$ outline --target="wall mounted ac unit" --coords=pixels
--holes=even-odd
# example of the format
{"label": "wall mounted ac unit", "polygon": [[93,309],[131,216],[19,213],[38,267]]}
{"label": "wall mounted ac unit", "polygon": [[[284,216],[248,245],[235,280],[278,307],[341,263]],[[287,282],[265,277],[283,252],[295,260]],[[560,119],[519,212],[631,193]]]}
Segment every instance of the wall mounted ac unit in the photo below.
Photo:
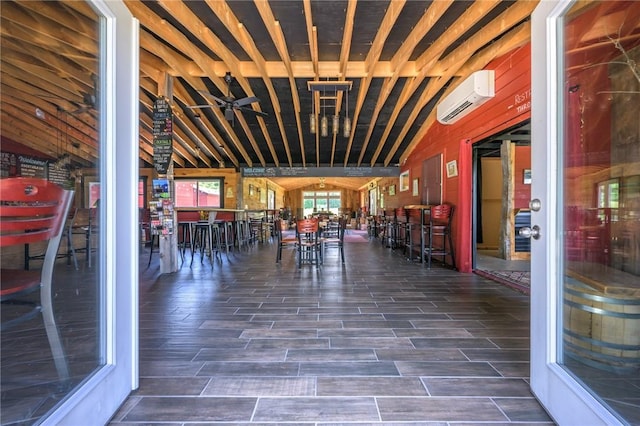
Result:
{"label": "wall mounted ac unit", "polygon": [[482,70],[473,73],[457,87],[437,105],[437,120],[443,124],[450,124],[454,123],[487,101],[495,96],[495,72],[492,70]]}

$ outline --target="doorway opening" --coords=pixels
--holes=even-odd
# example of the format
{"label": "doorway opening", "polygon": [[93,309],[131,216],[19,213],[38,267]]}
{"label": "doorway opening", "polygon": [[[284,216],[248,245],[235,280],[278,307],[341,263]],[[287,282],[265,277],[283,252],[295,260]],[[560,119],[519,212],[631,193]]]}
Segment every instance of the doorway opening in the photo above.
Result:
{"label": "doorway opening", "polygon": [[474,272],[504,284],[528,294],[530,286],[530,240],[519,236],[519,229],[530,225],[530,213],[529,208],[531,175],[530,170],[530,122],[526,121],[512,128],[492,136],[473,145],[473,216],[472,259]]}

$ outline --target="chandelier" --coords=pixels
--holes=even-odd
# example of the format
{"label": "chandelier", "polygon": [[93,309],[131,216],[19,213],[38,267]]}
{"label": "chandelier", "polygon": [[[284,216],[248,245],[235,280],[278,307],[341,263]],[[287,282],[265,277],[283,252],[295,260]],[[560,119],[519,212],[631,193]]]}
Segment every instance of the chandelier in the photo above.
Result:
{"label": "chandelier", "polygon": [[332,133],[336,136],[339,132],[340,117],[338,114],[341,109],[341,105],[337,103],[344,97],[346,104],[343,127],[343,136],[346,138],[350,136],[351,130],[351,120],[348,115],[348,96],[352,86],[352,81],[308,81],[308,89],[312,94],[312,105],[310,117],[310,133],[316,134],[318,125],[318,112],[316,112],[316,95],[322,114],[320,121],[320,135],[324,137],[328,136],[329,130],[329,120],[325,112],[326,103],[335,108],[334,113],[331,118],[332,124]]}

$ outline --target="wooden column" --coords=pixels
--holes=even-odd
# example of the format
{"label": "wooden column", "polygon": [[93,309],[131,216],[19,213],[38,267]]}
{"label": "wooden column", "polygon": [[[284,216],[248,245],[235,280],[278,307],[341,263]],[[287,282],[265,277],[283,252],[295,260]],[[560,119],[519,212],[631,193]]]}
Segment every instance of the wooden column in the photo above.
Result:
{"label": "wooden column", "polygon": [[[177,214],[174,208],[173,215],[173,232],[169,234],[159,236],[159,248],[160,270],[161,274],[177,272],[178,268],[178,250],[177,245],[178,239],[177,232],[178,234]],[[164,79],[159,80],[158,95],[163,96],[170,100],[172,99],[173,77],[165,72]],[[173,170],[173,163],[172,161],[167,170],[166,178],[169,182],[170,194],[172,202],[175,203],[175,190]]]}
{"label": "wooden column", "polygon": [[515,243],[514,226],[514,162],[515,154],[513,144],[508,140],[502,142],[501,149],[501,160],[503,180],[502,187],[501,229],[499,239],[499,245],[498,249],[500,257],[507,260],[511,260],[513,249]]}

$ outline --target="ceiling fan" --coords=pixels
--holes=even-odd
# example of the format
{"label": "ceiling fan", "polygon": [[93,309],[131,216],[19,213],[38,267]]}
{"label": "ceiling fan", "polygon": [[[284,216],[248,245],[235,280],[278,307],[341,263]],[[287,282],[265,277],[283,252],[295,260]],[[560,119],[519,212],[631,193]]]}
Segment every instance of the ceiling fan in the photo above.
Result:
{"label": "ceiling fan", "polygon": [[80,91],[80,95],[82,96],[82,101],[78,102],[73,100],[68,100],[58,96],[46,94],[40,94],[39,97],[44,98],[52,98],[60,100],[65,100],[76,107],[72,110],[68,110],[56,104],[58,110],[74,115],[80,114],[91,110],[95,110],[98,101],[97,76],[92,74],[91,78],[93,82],[93,87],[92,92],[88,92]]}
{"label": "ceiling fan", "polygon": [[265,112],[255,110],[247,106],[256,102],[261,102],[258,98],[254,96],[237,99],[231,96],[230,86],[233,79],[230,72],[226,72],[224,79],[227,84],[227,95],[221,98],[213,95],[205,91],[199,91],[204,97],[216,103],[215,104],[211,104],[188,106],[189,109],[216,108],[220,108],[224,109],[224,115],[226,120],[232,122],[234,121],[234,115],[235,111],[240,111],[250,113],[259,116],[268,116]]}

